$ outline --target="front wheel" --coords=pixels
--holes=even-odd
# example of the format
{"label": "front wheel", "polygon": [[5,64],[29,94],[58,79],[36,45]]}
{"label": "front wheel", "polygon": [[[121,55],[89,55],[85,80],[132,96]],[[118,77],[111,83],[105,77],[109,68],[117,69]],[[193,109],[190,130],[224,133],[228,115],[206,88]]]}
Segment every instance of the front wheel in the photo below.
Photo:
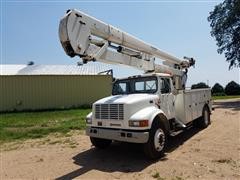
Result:
{"label": "front wheel", "polygon": [[91,142],[96,148],[103,149],[109,147],[112,142],[112,140],[98,138],[92,137],[90,137]]}
{"label": "front wheel", "polygon": [[161,157],[162,156],[163,156],[166,146],[167,142],[167,137],[166,132],[162,125],[161,125],[159,121],[155,121],[153,124],[151,129],[150,129],[148,142],[143,145],[145,155],[151,159],[156,159]]}

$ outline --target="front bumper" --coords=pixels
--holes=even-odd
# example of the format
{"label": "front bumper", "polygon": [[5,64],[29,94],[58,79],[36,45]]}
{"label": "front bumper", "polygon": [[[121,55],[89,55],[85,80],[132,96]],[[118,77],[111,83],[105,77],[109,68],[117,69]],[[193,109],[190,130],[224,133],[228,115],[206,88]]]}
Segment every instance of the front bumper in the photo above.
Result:
{"label": "front bumper", "polygon": [[149,136],[149,132],[145,131],[143,132],[139,132],[123,130],[110,129],[106,129],[91,127],[87,127],[86,130],[86,135],[91,136],[89,137],[94,137],[98,138],[114,140],[119,141],[137,143],[146,143],[148,140]]}

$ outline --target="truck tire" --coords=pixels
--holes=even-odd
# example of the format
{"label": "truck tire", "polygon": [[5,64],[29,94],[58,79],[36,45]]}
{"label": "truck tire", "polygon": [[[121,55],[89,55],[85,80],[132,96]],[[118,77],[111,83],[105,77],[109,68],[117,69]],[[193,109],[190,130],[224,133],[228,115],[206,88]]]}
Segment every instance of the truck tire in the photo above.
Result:
{"label": "truck tire", "polygon": [[102,149],[107,148],[112,142],[112,140],[98,138],[92,137],[90,137],[90,138],[92,145],[93,145],[97,148]]}
{"label": "truck tire", "polygon": [[143,144],[143,146],[144,152],[147,157],[151,159],[157,159],[163,156],[166,148],[167,141],[167,137],[166,130],[165,130],[163,125],[157,120],[154,121],[149,133],[149,138],[147,143]]}
{"label": "truck tire", "polygon": [[202,117],[199,119],[197,125],[198,123],[198,127],[203,129],[207,127],[208,127],[208,126],[210,123],[210,112],[207,106],[204,106],[202,113]]}

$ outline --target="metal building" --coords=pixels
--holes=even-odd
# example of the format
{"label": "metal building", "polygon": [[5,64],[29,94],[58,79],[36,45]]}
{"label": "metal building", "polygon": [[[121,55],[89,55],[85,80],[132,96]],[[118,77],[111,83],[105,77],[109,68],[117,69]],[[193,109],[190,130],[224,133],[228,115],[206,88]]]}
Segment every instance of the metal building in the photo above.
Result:
{"label": "metal building", "polygon": [[112,71],[106,66],[95,64],[89,64],[81,66],[73,65],[0,65],[0,112],[11,111],[54,109],[60,109],[80,107],[84,105],[89,105],[98,99],[111,94],[112,73],[107,73]]}

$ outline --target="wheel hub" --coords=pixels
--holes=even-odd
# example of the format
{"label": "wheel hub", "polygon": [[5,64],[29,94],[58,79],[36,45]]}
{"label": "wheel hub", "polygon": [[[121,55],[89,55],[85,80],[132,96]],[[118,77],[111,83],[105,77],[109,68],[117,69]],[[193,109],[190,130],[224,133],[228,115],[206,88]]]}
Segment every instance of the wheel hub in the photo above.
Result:
{"label": "wheel hub", "polygon": [[161,151],[164,147],[165,143],[165,135],[163,130],[162,129],[158,129],[155,133],[154,140],[154,144],[155,148],[157,151]]}

